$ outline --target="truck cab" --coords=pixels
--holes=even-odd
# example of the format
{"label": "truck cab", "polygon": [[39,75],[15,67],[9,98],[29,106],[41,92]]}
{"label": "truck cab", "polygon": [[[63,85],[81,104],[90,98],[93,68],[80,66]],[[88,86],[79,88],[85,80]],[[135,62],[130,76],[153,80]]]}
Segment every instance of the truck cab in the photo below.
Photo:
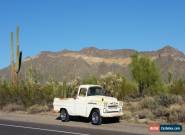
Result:
{"label": "truck cab", "polygon": [[80,116],[88,118],[91,120],[92,124],[101,124],[102,120],[102,118],[113,117],[117,118],[118,120],[123,114],[122,110],[123,104],[123,102],[122,101],[118,101],[116,98],[108,96],[106,96],[105,91],[100,85],[80,85],[78,89],[78,92],[75,98],[69,98],[65,99],[55,98],[53,103],[54,109],[54,111],[60,112],[60,116],[62,121],[68,121],[71,115],[72,116]]}

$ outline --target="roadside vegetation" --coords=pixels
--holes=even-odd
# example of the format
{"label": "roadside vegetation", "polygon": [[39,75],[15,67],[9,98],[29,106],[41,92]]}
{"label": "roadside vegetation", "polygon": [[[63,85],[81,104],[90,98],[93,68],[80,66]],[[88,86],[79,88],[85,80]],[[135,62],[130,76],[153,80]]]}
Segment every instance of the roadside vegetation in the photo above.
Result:
{"label": "roadside vegetation", "polygon": [[52,110],[52,104],[54,97],[60,97],[62,98],[73,97],[76,95],[77,89],[80,84],[99,84],[103,86],[109,94],[116,97],[120,100],[124,101],[124,112],[123,119],[132,122],[146,123],[154,121],[163,122],[185,122],[185,80],[181,79],[177,80],[173,80],[173,73],[169,72],[168,79],[166,82],[161,79],[160,75],[160,71],[153,60],[152,60],[146,56],[135,54],[132,58],[132,62],[129,67],[130,71],[132,75],[132,79],[127,79],[124,75],[109,73],[98,78],[94,76],[90,76],[82,80],[80,79],[75,79],[70,82],[59,82],[52,79],[45,83],[44,84],[39,82],[38,77],[32,68],[28,69],[27,79],[23,80],[17,80],[9,81],[0,79],[0,109],[7,112],[16,111],[26,111],[29,113],[37,113],[44,112]]}

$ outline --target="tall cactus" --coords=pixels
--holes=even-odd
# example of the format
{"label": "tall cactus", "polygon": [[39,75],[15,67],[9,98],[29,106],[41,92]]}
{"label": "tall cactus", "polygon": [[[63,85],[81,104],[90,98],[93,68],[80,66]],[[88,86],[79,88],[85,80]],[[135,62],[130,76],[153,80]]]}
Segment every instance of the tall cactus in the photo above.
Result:
{"label": "tall cactus", "polygon": [[13,32],[11,32],[10,35],[10,41],[11,55],[11,79],[13,83],[15,81],[15,77],[14,68],[15,70],[14,63],[14,48],[13,44],[14,46],[13,42],[14,42],[13,36]]}
{"label": "tall cactus", "polygon": [[11,39],[10,43],[11,51],[11,79],[13,83],[16,83],[18,78],[18,75],[21,67],[22,57],[22,53],[19,48],[19,26],[17,26],[16,31],[16,62],[14,62],[14,43],[13,32],[11,32],[10,37],[11,35],[10,41]]}

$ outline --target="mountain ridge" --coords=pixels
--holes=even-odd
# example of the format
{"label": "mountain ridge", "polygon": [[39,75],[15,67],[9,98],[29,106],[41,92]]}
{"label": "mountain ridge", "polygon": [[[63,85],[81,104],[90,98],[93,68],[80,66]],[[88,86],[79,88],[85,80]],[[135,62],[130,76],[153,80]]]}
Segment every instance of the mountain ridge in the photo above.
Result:
{"label": "mountain ridge", "polygon": [[[25,79],[26,74],[29,67],[33,67],[41,77],[40,81],[44,82],[48,80],[49,78],[53,78],[54,80],[61,81],[65,80],[69,81],[75,78],[80,78],[84,79],[91,75],[98,77],[107,73],[110,72],[122,74],[130,78],[131,78],[130,72],[128,66],[131,61],[130,57],[138,51],[131,49],[118,49],[114,50],[104,49],[100,49],[93,47],[82,48],[82,49],[78,51],[64,50],[56,52],[47,51],[43,51],[37,55],[32,57],[26,57],[23,61],[21,72],[21,76]],[[184,78],[185,74],[185,57],[184,53],[168,45],[162,48],[155,51],[144,51],[138,52],[148,56],[155,60],[161,72],[163,80],[166,80],[168,71],[172,71],[175,79]],[[10,79],[10,68],[8,67],[0,70],[0,76],[6,79]]]}

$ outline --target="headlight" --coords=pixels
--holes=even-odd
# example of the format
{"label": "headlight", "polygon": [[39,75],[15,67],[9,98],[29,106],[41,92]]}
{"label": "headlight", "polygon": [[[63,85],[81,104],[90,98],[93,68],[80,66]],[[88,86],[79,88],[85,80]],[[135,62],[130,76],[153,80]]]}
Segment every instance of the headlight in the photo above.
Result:
{"label": "headlight", "polygon": [[106,102],[104,102],[104,107],[103,111],[105,114],[108,110],[107,111],[108,107],[108,103]]}

